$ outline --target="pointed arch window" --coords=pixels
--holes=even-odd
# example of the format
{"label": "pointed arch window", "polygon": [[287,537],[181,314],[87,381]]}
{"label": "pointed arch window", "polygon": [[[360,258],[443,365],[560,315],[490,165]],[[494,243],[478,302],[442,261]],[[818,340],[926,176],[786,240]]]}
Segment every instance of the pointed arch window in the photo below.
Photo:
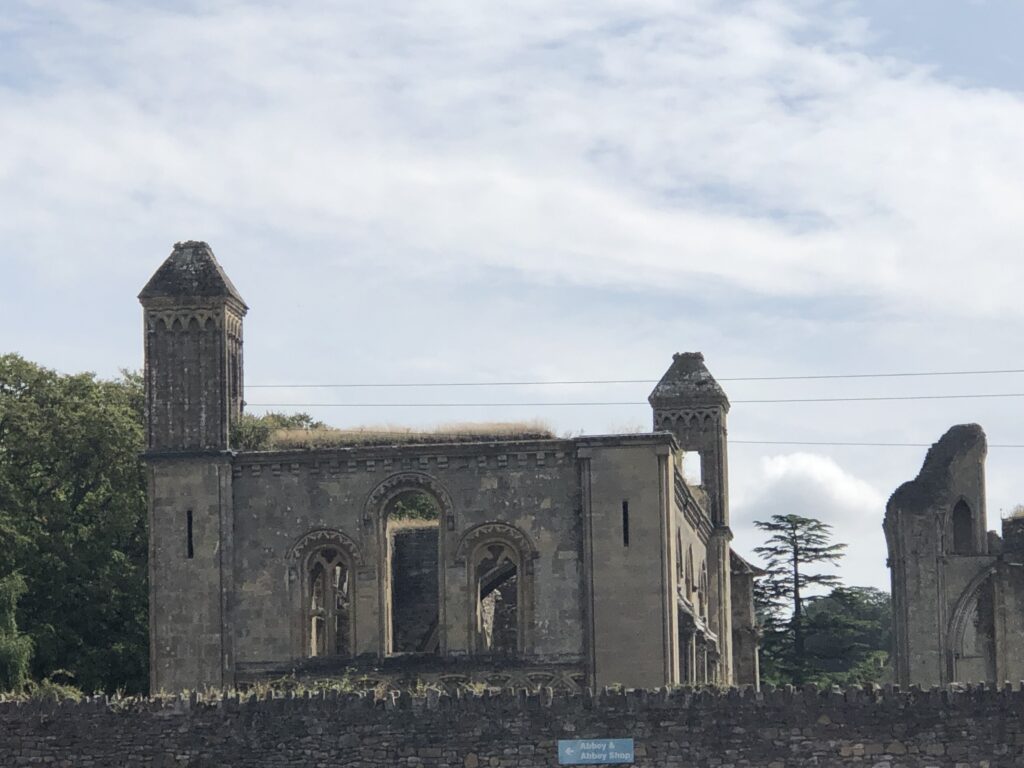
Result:
{"label": "pointed arch window", "polygon": [[507,656],[517,655],[521,648],[520,613],[520,558],[518,552],[503,542],[494,542],[478,548],[475,560],[475,646],[480,653]]}
{"label": "pointed arch window", "polygon": [[469,648],[475,654],[500,656],[527,656],[532,652],[533,564],[538,552],[528,537],[516,527],[503,523],[493,522],[479,525],[464,533],[456,550],[456,556],[465,563],[468,580]]}
{"label": "pointed arch window", "polygon": [[976,578],[976,586],[969,586],[958,602],[951,625],[952,651],[949,661],[951,680],[957,682],[995,682],[997,677],[995,627],[995,581],[992,568],[982,579]]}
{"label": "pointed arch window", "polygon": [[971,510],[962,498],[955,506],[952,513],[952,539],[953,543],[952,552],[956,554],[970,554],[974,552],[973,539],[973,522]]}
{"label": "pointed arch window", "polygon": [[309,557],[306,578],[307,583],[308,657],[333,656],[348,657],[352,655],[353,622],[352,607],[352,570],[349,562],[340,550],[332,548],[322,548]]}

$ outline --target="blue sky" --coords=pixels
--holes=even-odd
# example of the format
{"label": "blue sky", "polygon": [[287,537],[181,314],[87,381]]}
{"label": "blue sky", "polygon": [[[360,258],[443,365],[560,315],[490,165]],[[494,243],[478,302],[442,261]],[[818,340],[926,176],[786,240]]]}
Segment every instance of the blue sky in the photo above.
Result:
{"label": "blue sky", "polygon": [[[738,2],[646,0],[479,2],[135,2],[11,0],[0,13],[0,265],[0,347],[64,371],[93,370],[105,375],[141,365],[140,312],[134,297],[177,240],[207,239],[251,306],[245,341],[248,383],[657,378],[677,351],[702,350],[717,376],[1020,368],[1024,270],[1024,77],[1019,42],[1024,3],[1005,1]],[[851,545],[844,573],[850,583],[887,585],[880,524],[885,498],[920,467],[923,448],[805,448],[735,444],[730,455],[733,515],[740,550],[754,546],[751,520],[787,510],[826,518]],[[738,439],[929,443],[954,423],[977,420],[995,443],[1024,443],[1019,399],[734,406],[729,434]],[[594,433],[647,427],[650,415],[644,406],[479,408],[309,408],[332,424],[434,423],[541,416],[561,432]],[[732,398],[1024,391],[1024,375],[818,382],[730,382]],[[316,392],[317,402],[645,400],[649,386]],[[989,525],[1024,498],[1023,450],[992,449],[989,464]],[[251,390],[249,402],[310,402],[310,392]]]}

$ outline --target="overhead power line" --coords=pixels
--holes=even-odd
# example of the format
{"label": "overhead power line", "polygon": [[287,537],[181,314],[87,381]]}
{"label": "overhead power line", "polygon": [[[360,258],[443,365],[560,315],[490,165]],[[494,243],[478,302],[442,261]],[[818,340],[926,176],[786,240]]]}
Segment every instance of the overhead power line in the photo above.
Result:
{"label": "overhead power line", "polygon": [[995,369],[991,370],[934,371],[928,372],[902,372],[843,374],[804,375],[788,376],[764,376],[723,378],[719,381],[761,381],[851,379],[876,378],[923,377],[944,376],[984,375],[1007,374],[1017,374],[1024,373],[1024,369]]}
{"label": "overhead power line", "polygon": [[[588,407],[609,406],[629,406],[648,405],[647,401],[568,401],[564,402],[475,402],[391,403],[383,402],[323,403],[296,402],[290,403],[267,403],[255,402],[246,404],[255,407],[331,407],[354,408],[405,408],[490,407],[537,407],[584,406]],[[878,402],[1002,398],[1024,398],[1024,393],[989,393],[987,394],[958,394],[936,395],[806,398],[789,398],[730,400],[731,404],[829,403],[842,402]]]}
{"label": "overhead power line", "polygon": [[[534,386],[643,384],[656,384],[661,379],[605,379],[541,381],[537,380],[470,382],[465,381],[447,382],[313,383],[273,384],[247,384],[248,388],[422,388],[469,387]],[[994,369],[990,370],[971,370],[949,371],[836,374],[772,376],[723,377],[716,379],[721,382],[821,380],[919,377],[1014,374],[1024,373],[1024,369]]]}
{"label": "overhead power line", "polygon": [[1024,393],[985,393],[983,394],[955,394],[933,395],[895,396],[830,397],[820,398],[794,398],[731,400],[732,404],[799,403],[859,402],[911,401],[930,400],[1005,398],[1015,398],[1024,397]]}
{"label": "overhead power line", "polygon": [[[851,442],[813,441],[748,440],[729,439],[729,444],[758,445],[814,446],[845,447],[903,447],[926,448],[931,447],[932,443],[909,443]],[[1024,448],[1024,444],[988,444],[987,448],[1004,449],[1019,449]]]}
{"label": "overhead power line", "polygon": [[545,381],[510,381],[464,382],[378,383],[309,383],[287,384],[247,384],[246,388],[282,388],[286,389],[317,388],[439,388],[452,387],[486,387],[519,386],[576,385],[642,384],[657,383],[659,379],[605,379],[603,380],[567,380]]}

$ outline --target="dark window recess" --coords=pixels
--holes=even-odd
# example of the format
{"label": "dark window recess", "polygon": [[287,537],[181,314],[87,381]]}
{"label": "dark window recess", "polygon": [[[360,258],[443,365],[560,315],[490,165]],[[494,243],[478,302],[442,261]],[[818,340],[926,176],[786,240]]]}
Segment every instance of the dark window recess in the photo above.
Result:
{"label": "dark window recess", "polygon": [[397,528],[391,534],[391,570],[392,650],[397,652],[433,653],[439,618],[438,568],[439,529],[434,527]]}
{"label": "dark window recess", "polygon": [[956,505],[952,514],[953,540],[953,552],[957,554],[970,554],[974,551],[973,540],[973,524],[971,510],[964,501],[960,500]]}
{"label": "dark window recess", "polygon": [[622,527],[623,547],[629,547],[629,506],[628,501],[624,500],[622,503]]}
{"label": "dark window recess", "polygon": [[193,512],[189,509],[187,512],[186,526],[187,530],[187,558],[192,559],[194,556],[193,531]]}

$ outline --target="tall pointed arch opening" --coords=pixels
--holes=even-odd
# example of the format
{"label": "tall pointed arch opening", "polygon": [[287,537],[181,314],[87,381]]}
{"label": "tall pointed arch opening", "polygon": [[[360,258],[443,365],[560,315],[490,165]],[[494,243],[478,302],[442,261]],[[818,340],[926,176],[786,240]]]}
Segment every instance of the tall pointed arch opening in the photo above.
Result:
{"label": "tall pointed arch opening", "polygon": [[533,593],[533,562],[537,555],[532,542],[521,530],[509,524],[495,522],[477,525],[464,534],[457,549],[457,557],[466,564],[470,648],[475,655],[509,657],[525,656],[531,652],[531,637]]}
{"label": "tall pointed arch opening", "polygon": [[951,515],[952,539],[952,552],[956,554],[971,554],[975,551],[973,529],[974,529],[973,516],[970,508],[962,498],[955,505]]}
{"label": "tall pointed arch opening", "polygon": [[343,532],[332,529],[318,529],[305,534],[290,549],[287,556],[293,578],[297,578],[300,589],[299,596],[300,626],[298,655],[303,658],[332,658],[347,659],[356,655],[356,570],[362,563],[362,555],[353,540]]}

